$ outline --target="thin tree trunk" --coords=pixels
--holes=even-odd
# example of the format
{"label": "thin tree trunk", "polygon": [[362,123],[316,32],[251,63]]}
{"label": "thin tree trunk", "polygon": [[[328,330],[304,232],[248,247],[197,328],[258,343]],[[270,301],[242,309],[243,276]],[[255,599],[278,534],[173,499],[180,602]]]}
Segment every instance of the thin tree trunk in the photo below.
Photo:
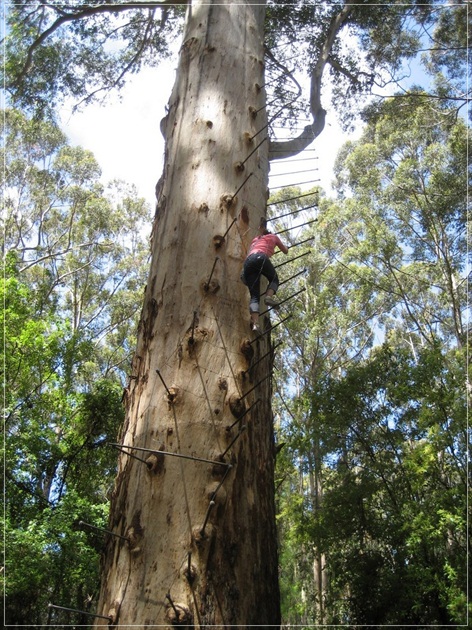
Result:
{"label": "thin tree trunk", "polygon": [[[325,622],[325,601],[327,588],[326,565],[326,559],[325,554],[319,550],[315,545],[314,550],[313,568],[316,614],[317,623],[322,624]],[[309,456],[309,471],[310,491],[312,502],[312,506],[315,513],[322,509],[323,495],[321,468],[320,446],[317,438],[314,447],[314,457]]]}
{"label": "thin tree trunk", "polygon": [[[269,333],[255,340],[250,331],[247,290],[239,279],[242,263],[266,205],[268,172],[268,142],[262,142],[267,130],[250,140],[266,124],[263,67],[263,5],[193,3],[189,8],[176,81],[162,127],[166,137],[164,172],[158,186],[158,201],[152,244],[152,262],[139,329],[138,346],[126,399],[127,413],[120,440],[129,455],[121,452],[111,508],[110,529],[127,540],[110,535],[102,569],[102,588],[97,612],[119,625],[173,624],[222,627],[263,625],[280,626],[273,473],[274,455],[271,404]],[[149,452],[158,451],[195,457],[191,459]],[[249,371],[250,364],[267,353],[267,357]],[[99,618],[96,625],[107,625],[107,621]]]}

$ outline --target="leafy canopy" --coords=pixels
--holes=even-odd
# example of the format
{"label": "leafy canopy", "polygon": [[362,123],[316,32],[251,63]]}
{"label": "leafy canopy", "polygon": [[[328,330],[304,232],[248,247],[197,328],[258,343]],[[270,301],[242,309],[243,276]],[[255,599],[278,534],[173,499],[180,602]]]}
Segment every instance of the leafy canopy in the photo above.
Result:
{"label": "leafy canopy", "polygon": [[[50,600],[87,611],[98,587],[98,559],[104,537],[80,526],[79,521],[106,527],[109,491],[115,475],[116,455],[108,444],[115,441],[123,418],[122,395],[135,343],[136,320],[146,273],[147,246],[144,225],[150,214],[143,200],[138,198],[133,189],[117,181],[106,187],[100,182],[100,169],[91,152],[69,145],[63,133],[51,122],[29,119],[16,110],[6,110],[2,118],[8,151],[4,154],[1,184],[6,209],[3,227],[5,252],[0,287],[4,336],[1,361],[5,368],[4,389],[5,462],[6,620],[12,624],[47,624],[47,605]],[[87,625],[91,618],[78,620]]]}
{"label": "leafy canopy", "polygon": [[[466,556],[467,439],[466,360],[467,271],[465,213],[467,190],[467,128],[453,108],[429,100],[419,90],[399,102],[391,99],[369,111],[368,123],[360,140],[344,145],[336,164],[337,199],[328,199],[318,190],[319,210],[310,209],[309,197],[277,205],[277,215],[301,208],[299,217],[317,214],[319,220],[296,239],[302,242],[311,235],[313,246],[302,259],[306,271],[300,275],[300,259],[283,267],[281,297],[305,290],[281,309],[280,318],[291,315],[276,339],[283,344],[280,359],[276,358],[276,434],[282,448],[277,457],[277,481],[282,564],[281,583],[285,624],[397,625],[464,624],[467,615]],[[293,189],[279,193],[280,199],[295,197]]]}

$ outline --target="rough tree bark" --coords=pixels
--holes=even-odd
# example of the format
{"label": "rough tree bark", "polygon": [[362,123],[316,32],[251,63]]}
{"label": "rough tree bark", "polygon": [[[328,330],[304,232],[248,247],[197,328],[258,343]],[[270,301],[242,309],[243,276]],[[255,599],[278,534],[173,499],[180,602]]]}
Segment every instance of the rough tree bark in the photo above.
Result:
{"label": "rough tree bark", "polygon": [[[254,2],[219,4],[194,2],[189,6],[176,81],[162,128],[166,138],[164,173],[158,185],[158,201],[152,241],[152,262],[139,329],[139,338],[130,383],[125,393],[126,419],[119,441],[122,446],[111,508],[110,529],[102,570],[102,588],[97,612],[119,626],[161,624],[232,627],[262,624],[276,628],[280,623],[273,476],[274,457],[270,375],[271,359],[269,333],[254,339],[249,327],[247,288],[238,280],[244,258],[267,204],[268,150],[265,109],[263,31],[264,7]],[[106,619],[97,618],[97,626],[109,624]],[[168,453],[186,455],[196,459],[185,459]],[[271,326],[267,314],[263,325]]]}

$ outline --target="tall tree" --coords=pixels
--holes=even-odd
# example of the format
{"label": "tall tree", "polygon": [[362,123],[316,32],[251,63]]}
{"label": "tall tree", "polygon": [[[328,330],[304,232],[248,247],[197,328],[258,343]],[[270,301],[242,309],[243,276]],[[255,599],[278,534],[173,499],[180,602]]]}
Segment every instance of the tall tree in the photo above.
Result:
{"label": "tall tree", "polygon": [[[143,290],[147,240],[140,232],[149,211],[132,190],[117,182],[106,189],[99,180],[101,170],[90,152],[69,145],[63,133],[53,123],[30,120],[16,110],[2,112],[2,132],[8,152],[2,152],[1,188],[6,210],[3,225],[4,264],[1,285],[2,296],[4,395],[6,521],[5,530],[8,551],[6,555],[5,622],[9,624],[46,624],[48,617],[47,601],[57,601],[66,606],[83,609],[93,604],[98,582],[99,536],[78,526],[80,520],[104,527],[108,513],[108,492],[115,473],[115,455],[106,442],[114,440],[123,416],[121,401],[123,386],[129,368],[137,301]],[[80,622],[89,620],[85,614]]]}
{"label": "tall tree", "polygon": [[[377,65],[396,63],[400,55],[415,52],[415,32],[406,38],[405,17],[430,20],[430,16],[420,9],[366,2],[360,5],[350,1],[341,4],[294,3],[293,7],[270,3],[266,21],[264,3],[193,3],[187,9],[176,81],[162,126],[166,141],[164,172],[159,182],[150,271],[139,330],[138,345],[126,398],[126,418],[122,432],[118,475],[113,496],[108,547],[104,565],[98,624],[122,624],[279,625],[276,540],[274,519],[272,414],[271,410],[269,317],[262,338],[249,338],[245,289],[238,281],[241,264],[266,205],[269,161],[301,151],[322,132],[326,114],[321,97],[322,78],[329,67],[355,95],[370,87]],[[89,78],[104,77],[106,85],[121,83],[124,71],[158,49],[156,31],[166,27],[172,8],[166,3],[80,5],[65,9],[55,4],[18,4],[13,15],[18,34],[10,51],[11,90],[24,104],[31,104],[34,91],[56,98],[58,86],[76,95],[84,94]],[[301,48],[311,88],[305,108],[310,122],[287,144],[269,140],[264,68],[264,36],[269,56],[281,71],[277,87],[295,79],[286,64],[291,51]],[[129,37],[116,66],[113,46],[102,46],[98,64],[90,53],[95,37],[105,44],[112,33]],[[353,64],[351,52],[342,45],[340,32],[345,28],[359,37],[361,54]],[[389,40],[380,46],[376,26],[389,23]],[[125,16],[122,22],[110,24],[109,15]],[[394,36],[398,34],[407,46],[401,51]],[[31,73],[32,63],[47,72]],[[76,59],[81,72],[71,73]],[[158,22],[153,15],[158,6],[161,14]]]}
{"label": "tall tree", "polygon": [[[285,362],[276,362],[287,386],[278,388],[283,404],[277,404],[280,439],[286,443],[281,460],[292,459],[292,468],[281,485],[280,506],[286,521],[281,525],[283,553],[289,557],[283,576],[284,593],[305,591],[304,604],[288,612],[288,622],[337,623],[463,623],[466,617],[466,423],[466,340],[463,333],[466,305],[467,263],[465,214],[468,185],[467,156],[468,131],[462,119],[457,120],[454,107],[433,106],[416,92],[399,102],[388,101],[371,112],[368,125],[360,140],[344,146],[336,168],[340,196],[336,202],[321,197],[318,222],[314,225],[315,251],[305,259],[308,272],[303,310],[287,323]],[[317,564],[323,560],[325,587],[320,600],[317,577],[308,561],[298,562],[300,548]],[[318,471],[322,489],[313,495],[313,471]],[[399,600],[389,603],[382,599],[385,592],[396,591]],[[409,126],[400,124],[408,116]],[[283,480],[284,465],[278,469]]]}

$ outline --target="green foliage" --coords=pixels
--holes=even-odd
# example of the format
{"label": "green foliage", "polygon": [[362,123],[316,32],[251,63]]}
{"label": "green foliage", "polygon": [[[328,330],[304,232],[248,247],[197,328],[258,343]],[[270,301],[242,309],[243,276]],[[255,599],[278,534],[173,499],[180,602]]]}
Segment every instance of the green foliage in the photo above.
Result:
{"label": "green foliage", "polygon": [[[437,76],[434,88],[434,98],[439,97],[459,109],[467,104],[466,91],[467,9],[465,3],[447,4],[431,1],[419,3],[375,2],[368,0],[351,4],[345,2],[329,3],[306,1],[279,2],[270,0],[267,4],[266,33],[266,45],[286,67],[295,69],[306,76],[316,67],[323,47],[337,18],[344,9],[349,8],[349,13],[342,27],[342,35],[335,39],[327,61],[332,87],[331,100],[333,108],[346,129],[351,127],[356,116],[361,114],[371,95],[390,84],[399,84],[411,71],[408,65],[416,59],[430,73]],[[307,109],[307,104],[296,101],[278,119],[293,127],[300,110]],[[282,72],[278,79],[278,93],[281,97],[277,103],[278,108],[286,88],[287,78]]]}
{"label": "green foliage", "polygon": [[[424,62],[431,73],[444,72],[436,90],[441,98],[459,99],[459,108],[466,103],[464,82],[465,52],[467,44],[465,6],[447,5],[433,1],[407,4],[395,2],[322,3],[312,0],[295,0],[288,2],[269,0],[266,7],[265,41],[270,61],[274,62],[277,76],[270,81],[276,108],[280,110],[280,101],[291,101],[277,117],[293,127],[297,118],[309,112],[312,95],[294,100],[287,85],[287,75],[280,64],[309,78],[322,55],[325,44],[331,37],[331,30],[340,13],[348,7],[348,14],[342,26],[343,36],[334,38],[327,61],[333,87],[332,104],[347,127],[366,102],[365,97],[387,82],[397,82],[405,71],[403,63],[418,56],[431,35],[435,46]],[[14,105],[41,115],[52,114],[54,107],[66,96],[71,96],[79,104],[99,99],[112,90],[122,88],[128,76],[146,66],[153,66],[169,55],[174,40],[181,31],[185,4],[149,2],[147,7],[137,7],[130,3],[112,3],[102,0],[92,5],[82,2],[66,7],[57,0],[45,4],[41,2],[14,2],[7,13],[6,61],[5,65],[6,85]]]}
{"label": "green foliage", "polygon": [[[337,171],[340,193],[347,187],[355,192],[354,197],[344,202],[351,215],[358,217],[358,224],[349,228],[349,248],[345,259],[352,267],[361,265],[371,269],[371,282],[388,291],[387,277],[391,285],[391,294],[397,297],[398,309],[385,319],[387,329],[395,327],[395,318],[401,308],[403,319],[411,322],[415,337],[430,343],[439,338],[460,344],[464,343],[464,327],[460,305],[465,301],[465,286],[461,278],[466,262],[465,212],[468,187],[466,160],[468,134],[464,124],[451,115],[452,111],[439,107],[434,110],[426,101],[413,94],[402,102],[402,107],[387,101],[379,116],[373,116],[364,137],[357,143],[346,148],[338,164]],[[409,120],[408,127],[397,123],[399,115]]]}
{"label": "green foliage", "polygon": [[[51,601],[82,610],[90,610],[98,587],[98,554],[102,547],[102,541],[81,530],[78,525],[79,519],[104,527],[106,523],[107,508],[105,504],[94,504],[71,489],[57,506],[48,506],[37,512],[31,520],[19,523],[7,521],[6,534],[6,545],[7,549],[5,570],[6,584],[6,621],[18,624],[32,625],[44,623],[47,618],[47,605]],[[88,626],[89,619],[85,618]]]}
{"label": "green foliage", "polygon": [[[124,416],[121,399],[134,343],[137,309],[145,280],[146,242],[141,234],[148,211],[143,201],[119,181],[106,188],[99,182],[100,169],[90,152],[68,145],[62,133],[51,123],[29,120],[15,110],[8,110],[4,116],[8,151],[4,158],[2,186],[7,209],[4,228],[6,250],[0,292],[3,303],[2,322],[5,333],[2,358],[5,368],[4,395],[6,523],[5,600],[8,624],[45,624],[48,620],[48,602],[82,610],[94,608],[98,585],[98,561],[104,537],[78,527],[79,520],[105,527],[108,509],[108,496],[115,474],[116,454],[108,444],[115,441]],[[70,618],[56,614],[54,622],[70,623]],[[71,621],[88,625],[90,617]]]}
{"label": "green foliage", "polygon": [[[470,14],[466,2],[462,1],[457,3],[455,9],[441,11],[428,54],[423,53],[423,62],[427,70],[435,76],[435,83],[437,91],[446,101],[450,97],[449,105],[459,110],[466,102],[461,103],[461,95],[465,94],[468,83],[467,78],[470,74],[472,62],[467,52],[470,48]],[[472,113],[469,109],[469,118]]]}
{"label": "green foliage", "polygon": [[[6,248],[18,252],[18,271],[28,286],[36,290],[37,311],[45,314],[50,309],[62,312],[57,326],[69,326],[68,341],[63,354],[63,367],[69,378],[81,378],[86,383],[92,383],[97,369],[102,373],[115,372],[122,378],[121,366],[128,360],[132,348],[127,339],[127,321],[136,314],[137,295],[145,281],[143,271],[148,251],[141,235],[144,230],[144,221],[149,220],[148,208],[142,199],[138,199],[134,189],[118,181],[111,182],[106,188],[99,180],[100,169],[91,153],[79,147],[70,147],[55,125],[25,118],[16,111],[8,110],[4,117],[7,153],[4,157],[5,169],[2,184],[6,208],[4,231]],[[105,335],[116,340],[111,351],[102,344]],[[80,375],[73,358],[81,358]]]}
{"label": "green foliage", "polygon": [[[464,590],[466,543],[465,517],[466,477],[465,461],[461,461],[465,447],[462,430],[465,425],[465,402],[462,396],[461,415],[457,414],[457,402],[453,405],[451,392],[461,395],[459,385],[447,370],[450,358],[436,349],[423,351],[415,362],[406,350],[393,352],[386,346],[377,350],[366,363],[352,368],[344,379],[327,383],[326,390],[316,394],[317,416],[323,418],[322,434],[334,425],[339,435],[338,443],[330,447],[344,452],[344,459],[327,474],[321,519],[329,519],[318,523],[320,547],[326,550],[336,586],[329,596],[335,600],[347,589],[353,605],[350,623],[459,623],[465,619],[465,608],[457,618],[450,617],[447,608],[447,593],[452,589]],[[446,575],[446,566],[453,563],[456,579],[451,582]],[[392,601],[385,595],[393,590],[400,599]],[[365,592],[372,594],[370,600],[365,599]],[[374,563],[367,571],[365,562]]]}
{"label": "green foliage", "polygon": [[67,95],[90,102],[102,96],[112,89],[120,89],[123,85],[127,74],[136,72],[144,65],[155,65],[161,59],[169,55],[169,47],[181,27],[182,11],[178,6],[170,5],[164,8],[150,5],[148,9],[131,7],[127,4],[115,4],[112,8],[106,1],[93,4],[79,3],[64,8],[64,3],[54,1],[47,4],[40,2],[16,2],[10,6],[7,14],[8,36],[6,42],[6,59],[5,70],[8,85],[16,106],[44,113],[50,114],[60,99]]}
{"label": "green foliage", "polygon": [[[466,617],[465,600],[467,541],[465,505],[467,490],[464,382],[464,356],[442,354],[438,348],[425,349],[415,361],[409,352],[384,345],[371,352],[368,359],[351,367],[344,378],[331,377],[319,383],[310,400],[310,418],[303,423],[292,423],[283,434],[294,454],[308,474],[317,452],[323,463],[321,474],[322,495],[317,495],[313,486],[296,497],[285,489],[280,499],[283,504],[283,557],[288,556],[281,580],[292,593],[305,582],[305,591],[310,589],[309,569],[305,573],[299,555],[305,549],[304,559],[315,556],[314,549],[324,558],[329,586],[324,594],[325,622],[339,624],[443,624],[464,622]],[[302,617],[289,603],[286,619],[299,622]],[[294,564],[302,575],[285,577],[285,571]],[[319,611],[310,618],[312,622],[320,622]]]}
{"label": "green foliage", "polygon": [[[281,585],[285,623],[297,624],[396,625],[464,624],[467,614],[467,515],[466,323],[466,265],[465,202],[467,191],[467,130],[448,107],[433,107],[417,93],[399,105],[390,101],[370,112],[368,125],[360,141],[347,144],[340,153],[336,170],[339,195],[336,201],[319,196],[318,222],[298,239],[313,235],[314,248],[303,260],[307,272],[283,289],[289,295],[301,286],[305,293],[281,309],[282,318],[289,309],[292,316],[277,339],[285,344],[278,370],[277,434],[285,445],[277,459],[279,526],[282,564]],[[295,273],[301,262],[294,261],[292,270],[284,268],[284,277]]]}

